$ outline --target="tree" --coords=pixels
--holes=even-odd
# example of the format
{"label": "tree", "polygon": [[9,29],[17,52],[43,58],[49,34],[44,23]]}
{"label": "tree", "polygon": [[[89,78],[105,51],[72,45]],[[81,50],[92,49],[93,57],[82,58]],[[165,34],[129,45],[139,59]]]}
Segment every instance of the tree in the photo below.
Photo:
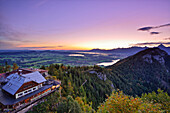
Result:
{"label": "tree", "polygon": [[45,66],[43,65],[39,68],[45,70]]}
{"label": "tree", "polygon": [[53,64],[52,63],[49,67],[49,69],[48,73],[53,76],[54,76],[56,68],[55,70],[55,68]]}
{"label": "tree", "polygon": [[9,71],[9,67],[10,68],[7,61],[5,63],[5,72]]}
{"label": "tree", "polygon": [[5,67],[1,65],[0,66],[0,73],[3,73],[5,71]]}
{"label": "tree", "polygon": [[92,107],[92,102],[89,103],[91,104],[87,104],[86,99],[87,98],[78,97],[77,96],[75,100],[79,103],[79,104],[83,112],[90,113],[94,113],[95,111]]}
{"label": "tree", "polygon": [[19,68],[16,63],[13,63],[13,70],[17,70]]}
{"label": "tree", "polygon": [[100,113],[123,113],[121,112],[126,113],[133,113],[131,112],[135,113],[137,112],[146,113],[150,112],[155,113],[160,113],[163,111],[160,108],[160,104],[155,104],[147,102],[143,102],[141,98],[138,97],[136,98],[130,96],[124,95],[122,91],[116,92],[117,91],[113,92],[111,96],[109,97],[108,98],[105,103],[101,104],[101,106],[99,107],[97,112]]}
{"label": "tree", "polygon": [[86,93],[83,86],[81,86],[79,90],[79,94],[81,97],[85,97],[86,99]]}
{"label": "tree", "polygon": [[170,112],[170,97],[167,92],[163,92],[163,90],[159,89],[156,91],[159,93],[155,93],[154,91],[151,93],[146,94],[148,93],[142,94],[142,97],[141,97],[143,101],[148,102],[154,103],[158,103],[161,104],[161,109],[167,112]]}
{"label": "tree", "polygon": [[68,80],[67,91],[67,92],[68,95],[72,95],[74,93],[72,85],[70,80]]}
{"label": "tree", "polygon": [[60,103],[57,109],[57,112],[60,113],[81,113],[82,111],[80,106],[77,101],[74,100],[71,96],[67,96],[67,98]]}

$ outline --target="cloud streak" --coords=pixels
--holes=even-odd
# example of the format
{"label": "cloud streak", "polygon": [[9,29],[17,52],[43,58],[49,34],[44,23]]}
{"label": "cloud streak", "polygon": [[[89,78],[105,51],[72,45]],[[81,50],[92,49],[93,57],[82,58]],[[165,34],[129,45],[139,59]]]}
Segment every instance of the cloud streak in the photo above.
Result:
{"label": "cloud streak", "polygon": [[10,42],[5,41],[1,41],[0,39],[0,49],[11,49],[16,47],[16,45]]}
{"label": "cloud streak", "polygon": [[170,40],[170,37],[166,38],[163,39],[165,40]]}
{"label": "cloud streak", "polygon": [[[13,29],[8,25],[3,23],[1,19],[0,24],[0,40],[6,41],[10,41],[25,42],[33,42],[28,40],[23,39],[23,37],[27,34],[16,31]],[[0,16],[0,19],[4,17]]]}
{"label": "cloud streak", "polygon": [[143,46],[148,45],[153,46],[154,45],[163,44],[170,45],[170,42],[145,42],[143,43],[132,44],[130,45],[137,46]]}
{"label": "cloud streak", "polygon": [[50,0],[41,0],[41,1],[37,3],[35,7],[39,7],[43,5]]}
{"label": "cloud streak", "polygon": [[41,46],[37,47],[19,47],[17,48],[26,49],[43,49],[54,48],[54,49],[58,46]]}
{"label": "cloud streak", "polygon": [[151,35],[160,34],[162,32],[150,32]]}
{"label": "cloud streak", "polygon": [[143,28],[139,28],[138,31],[148,31],[154,28],[152,27],[141,27]]}
{"label": "cloud streak", "polygon": [[166,24],[157,26],[153,26],[143,27],[136,30],[140,31],[149,31],[149,30],[163,27],[167,27],[170,26],[170,23]]}
{"label": "cloud streak", "polygon": [[56,46],[59,47],[65,47],[63,46],[59,45],[61,46]]}
{"label": "cloud streak", "polygon": [[19,49],[29,49],[27,50],[31,49],[29,50],[34,49],[38,49],[36,50],[41,49],[50,49],[48,50],[52,49],[61,48],[65,46],[60,46],[62,45],[58,46],[40,46],[36,47],[38,46],[34,47],[35,46],[29,47],[16,47]]}

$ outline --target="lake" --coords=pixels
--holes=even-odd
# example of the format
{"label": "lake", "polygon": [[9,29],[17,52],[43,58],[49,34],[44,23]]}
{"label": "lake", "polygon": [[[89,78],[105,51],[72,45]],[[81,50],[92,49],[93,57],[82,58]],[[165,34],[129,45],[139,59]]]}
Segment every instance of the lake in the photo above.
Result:
{"label": "lake", "polygon": [[82,56],[83,57],[85,55],[79,54],[70,54],[67,56]]}
{"label": "lake", "polygon": [[116,59],[118,60],[112,60],[112,62],[105,62],[99,63],[96,65],[105,66],[109,66],[114,64],[120,60],[121,59]]}

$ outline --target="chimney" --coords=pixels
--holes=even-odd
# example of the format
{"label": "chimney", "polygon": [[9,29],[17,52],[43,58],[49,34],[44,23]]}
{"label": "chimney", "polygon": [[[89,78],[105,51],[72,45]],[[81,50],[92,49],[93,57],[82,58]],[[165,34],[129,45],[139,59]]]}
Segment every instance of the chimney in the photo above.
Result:
{"label": "chimney", "polygon": [[22,70],[19,70],[18,73],[18,75],[22,75]]}

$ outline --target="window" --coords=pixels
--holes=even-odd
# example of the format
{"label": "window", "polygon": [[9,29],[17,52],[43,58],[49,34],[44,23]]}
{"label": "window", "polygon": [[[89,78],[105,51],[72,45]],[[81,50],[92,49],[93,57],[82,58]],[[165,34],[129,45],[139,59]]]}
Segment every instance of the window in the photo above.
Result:
{"label": "window", "polygon": [[27,91],[29,92],[33,91],[31,90],[31,89]]}
{"label": "window", "polygon": [[13,75],[13,79],[16,79],[15,75],[14,77]]}
{"label": "window", "polygon": [[18,80],[19,82],[21,79],[21,77],[19,77]]}
{"label": "window", "polygon": [[13,83],[8,83],[9,88],[12,84]]}
{"label": "window", "polygon": [[34,91],[36,88],[33,88]]}
{"label": "window", "polygon": [[26,94],[28,91],[23,92]]}
{"label": "window", "polygon": [[22,96],[23,94],[24,93],[19,93],[18,96]]}

